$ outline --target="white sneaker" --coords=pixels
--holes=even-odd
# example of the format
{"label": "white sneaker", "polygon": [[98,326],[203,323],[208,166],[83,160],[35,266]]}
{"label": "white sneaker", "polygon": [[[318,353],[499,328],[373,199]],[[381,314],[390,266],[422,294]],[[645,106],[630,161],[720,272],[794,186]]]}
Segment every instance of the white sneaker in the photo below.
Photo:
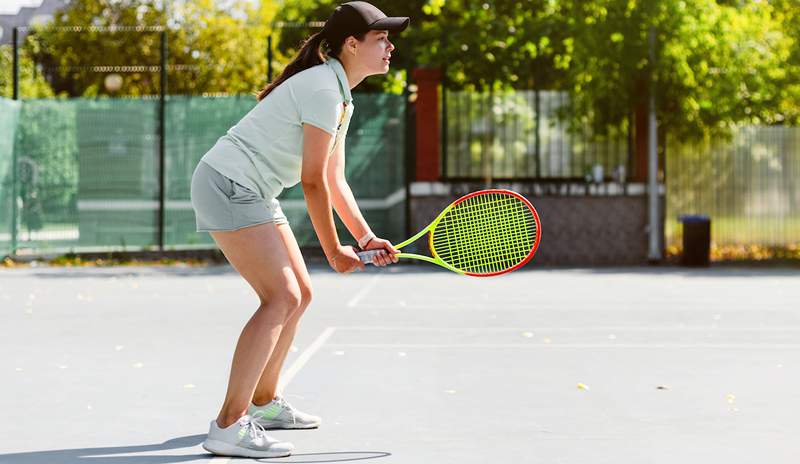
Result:
{"label": "white sneaker", "polygon": [[207,439],[203,442],[202,447],[215,455],[257,458],[289,457],[295,447],[289,442],[281,442],[267,435],[264,429],[249,415],[245,415],[233,424],[226,428],[219,427],[215,419],[211,421],[210,428]]}
{"label": "white sneaker", "polygon": [[276,396],[274,400],[264,405],[260,406],[251,403],[248,409],[247,414],[252,416],[260,425],[267,429],[310,429],[319,427],[321,423],[321,418],[310,414],[304,413],[293,408],[285,399],[280,396]]}

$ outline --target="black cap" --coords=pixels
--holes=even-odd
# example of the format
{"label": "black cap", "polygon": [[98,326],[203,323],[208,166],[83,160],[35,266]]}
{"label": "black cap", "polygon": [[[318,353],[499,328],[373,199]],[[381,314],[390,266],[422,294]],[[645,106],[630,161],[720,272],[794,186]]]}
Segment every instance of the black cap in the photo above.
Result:
{"label": "black cap", "polygon": [[391,32],[400,32],[406,29],[410,21],[409,17],[388,17],[376,7],[364,1],[354,1],[340,4],[334,11],[326,22],[322,32],[329,41],[336,41],[352,35],[357,35],[372,30],[387,30]]}

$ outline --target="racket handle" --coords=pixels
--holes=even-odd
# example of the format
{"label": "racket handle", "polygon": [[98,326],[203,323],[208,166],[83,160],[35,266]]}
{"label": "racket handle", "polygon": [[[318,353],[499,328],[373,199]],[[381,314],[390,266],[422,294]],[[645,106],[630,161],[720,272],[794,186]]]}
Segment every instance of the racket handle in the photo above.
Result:
{"label": "racket handle", "polygon": [[385,250],[369,250],[367,251],[357,252],[357,256],[358,255],[362,263],[367,264],[373,264],[373,258],[381,252]]}

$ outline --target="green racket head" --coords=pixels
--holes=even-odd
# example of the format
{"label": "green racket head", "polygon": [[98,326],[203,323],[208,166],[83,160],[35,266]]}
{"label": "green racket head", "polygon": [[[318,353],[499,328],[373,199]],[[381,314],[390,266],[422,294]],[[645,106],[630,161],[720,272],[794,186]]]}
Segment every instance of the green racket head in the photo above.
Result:
{"label": "green racket head", "polygon": [[430,235],[430,250],[434,257],[439,259],[459,272],[473,276],[492,276],[512,271],[522,266],[530,260],[538,248],[541,232],[538,214],[529,201],[517,193],[509,190],[491,189],[471,193],[457,200],[441,213],[433,225]]}

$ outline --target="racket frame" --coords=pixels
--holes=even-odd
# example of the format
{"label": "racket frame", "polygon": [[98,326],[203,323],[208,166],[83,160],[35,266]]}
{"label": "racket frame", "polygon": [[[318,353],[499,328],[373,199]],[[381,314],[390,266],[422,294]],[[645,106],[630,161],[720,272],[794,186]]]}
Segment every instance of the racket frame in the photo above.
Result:
{"label": "racket frame", "polygon": [[[461,197],[448,205],[432,222],[413,236],[395,246],[396,249],[400,249],[416,241],[426,233],[429,233],[428,240],[428,246],[433,257],[418,254],[401,252],[395,255],[399,258],[409,258],[422,260],[435,264],[462,275],[467,275],[477,277],[489,277],[511,272],[523,266],[532,259],[539,246],[541,235],[541,223],[537,212],[531,203],[523,196],[514,191],[503,189],[487,189],[469,193]],[[460,270],[447,263],[438,256],[433,245],[433,235],[432,231],[445,215],[458,204],[473,197],[492,193],[510,195],[520,200],[531,210],[536,226],[536,235],[534,244],[528,254],[522,261],[511,268],[490,273],[473,273]],[[374,250],[369,250],[358,254],[369,253]]]}

